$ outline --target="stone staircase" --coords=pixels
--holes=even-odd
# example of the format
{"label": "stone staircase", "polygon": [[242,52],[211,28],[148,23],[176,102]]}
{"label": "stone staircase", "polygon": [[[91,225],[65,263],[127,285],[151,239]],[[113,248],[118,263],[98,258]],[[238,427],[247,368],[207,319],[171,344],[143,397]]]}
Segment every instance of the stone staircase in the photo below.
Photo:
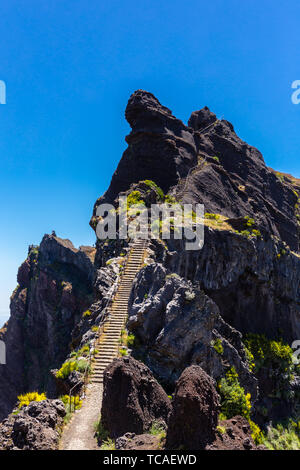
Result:
{"label": "stone staircase", "polygon": [[134,241],[125,266],[125,270],[119,284],[113,303],[110,307],[108,320],[104,327],[104,329],[98,340],[96,347],[99,351],[94,358],[95,359],[91,379],[91,384],[101,384],[103,381],[103,373],[105,369],[118,354],[121,332],[125,325],[128,313],[128,303],[133,281],[137,272],[141,269],[145,256],[146,249],[148,244],[146,240],[139,239]]}

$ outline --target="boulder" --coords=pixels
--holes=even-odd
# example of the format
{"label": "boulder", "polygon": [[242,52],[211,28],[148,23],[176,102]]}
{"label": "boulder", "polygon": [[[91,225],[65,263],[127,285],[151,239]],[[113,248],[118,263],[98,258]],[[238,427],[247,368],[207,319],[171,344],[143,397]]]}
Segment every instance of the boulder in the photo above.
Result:
{"label": "boulder", "polygon": [[115,438],[123,435],[128,432],[137,434],[141,434],[149,430],[154,422],[158,422],[162,425],[166,424],[171,407],[171,403],[166,393],[156,380],[148,367],[131,357],[117,358],[107,367],[104,373],[104,386],[101,416],[103,427],[107,429],[111,437]]}
{"label": "boulder", "polygon": [[267,450],[262,444],[258,448],[254,442],[251,433],[251,429],[248,421],[244,417],[240,416],[236,416],[231,419],[222,421],[221,420],[214,442],[210,444],[206,447],[206,450],[259,450]]}
{"label": "boulder", "polygon": [[[171,274],[159,263],[154,262],[140,270],[134,282],[129,303],[128,328],[134,332],[138,340],[142,351],[136,350],[134,354],[143,352],[147,364],[155,374],[166,386],[173,389],[176,381],[185,368],[193,364],[200,365],[214,380],[218,380],[225,375],[228,368],[228,362],[236,368],[242,385],[255,401],[257,394],[257,381],[254,376],[249,370],[245,351],[242,341],[241,334],[222,319],[217,304],[201,290],[179,275]],[[220,344],[221,350],[217,349],[216,344]]]}
{"label": "boulder", "polygon": [[219,397],[216,391],[213,381],[200,366],[193,365],[185,369],[177,382],[173,402],[172,410],[169,418],[166,445],[168,449],[177,449],[181,448],[195,450],[204,449],[207,444],[213,442],[216,432],[216,428],[218,423],[219,403]]}
{"label": "boulder", "polygon": [[24,408],[17,414],[11,414],[0,426],[0,450],[56,450],[59,437],[58,427],[62,425],[64,416],[66,415],[64,404],[59,400],[44,400],[39,402],[31,402],[28,406]]}

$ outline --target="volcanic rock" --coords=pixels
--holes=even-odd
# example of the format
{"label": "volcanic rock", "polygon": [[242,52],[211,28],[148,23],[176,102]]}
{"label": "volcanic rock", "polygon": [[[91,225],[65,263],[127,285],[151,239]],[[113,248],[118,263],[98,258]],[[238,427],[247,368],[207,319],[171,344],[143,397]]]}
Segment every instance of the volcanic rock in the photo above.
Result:
{"label": "volcanic rock", "polygon": [[119,437],[129,432],[137,434],[141,434],[149,430],[152,424],[158,422],[165,427],[171,407],[170,400],[163,389],[156,380],[148,367],[131,357],[126,357],[114,360],[106,369],[104,373],[104,386],[101,416],[102,423],[105,428],[113,438]]}
{"label": "volcanic rock", "polygon": [[193,450],[204,449],[206,445],[214,440],[218,422],[219,404],[219,398],[215,388],[213,380],[208,376],[200,366],[193,365],[187,368],[182,374],[176,384],[175,392],[172,404],[172,410],[169,418],[166,445],[168,449],[176,449],[180,448]]}

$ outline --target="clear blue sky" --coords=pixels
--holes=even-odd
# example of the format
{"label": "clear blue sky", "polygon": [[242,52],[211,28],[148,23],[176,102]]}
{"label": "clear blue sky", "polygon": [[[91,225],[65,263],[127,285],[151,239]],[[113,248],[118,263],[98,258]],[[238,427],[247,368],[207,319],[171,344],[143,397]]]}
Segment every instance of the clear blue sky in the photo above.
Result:
{"label": "clear blue sky", "polygon": [[88,224],[94,201],[104,192],[125,147],[124,137],[130,130],[124,118],[124,110],[129,96],[135,89],[142,88],[152,92],[181,119],[186,121],[192,111],[207,105],[218,115],[231,121],[242,138],[262,151],[268,166],[300,176],[299,148],[300,140],[300,107],[291,103],[291,82],[300,78],[299,41],[300,2],[296,0],[214,0],[208,1],[156,0],[106,0],[2,0],[0,19],[0,78],[7,84],[7,105],[0,105],[0,176],[1,225],[0,246],[0,310],[7,310],[10,293],[15,286],[17,267],[26,256],[28,243],[38,244],[44,233],[55,229],[59,236],[71,238],[75,245],[94,243],[94,235]]}

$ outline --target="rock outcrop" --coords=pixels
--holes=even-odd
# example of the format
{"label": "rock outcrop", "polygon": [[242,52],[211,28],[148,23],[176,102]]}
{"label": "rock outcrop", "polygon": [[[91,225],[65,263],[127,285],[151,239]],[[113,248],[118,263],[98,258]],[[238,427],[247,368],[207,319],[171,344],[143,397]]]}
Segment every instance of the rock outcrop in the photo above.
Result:
{"label": "rock outcrop", "polygon": [[107,368],[104,373],[104,386],[102,407],[101,414],[101,420],[104,427],[113,438],[119,437],[129,432],[137,434],[141,434],[149,430],[153,423],[159,423],[165,427],[171,407],[170,400],[164,390],[155,379],[149,368],[140,362],[130,357],[115,359]]}
{"label": "rock outcrop", "polygon": [[15,404],[18,393],[35,390],[45,392],[50,396],[56,396],[56,387],[50,370],[60,366],[69,352],[72,339],[72,331],[81,318],[84,311],[90,304],[93,297],[93,281],[94,271],[91,247],[83,247],[77,251],[69,240],[63,240],[53,235],[45,235],[39,247],[30,247],[27,259],[21,266],[18,273],[18,285],[11,298],[11,315],[9,320],[0,332],[0,340],[5,341],[7,363],[0,366],[0,420],[7,416]]}
{"label": "rock outcrop", "polygon": [[186,126],[179,120],[150,93],[139,89],[130,98],[124,115],[133,129],[127,138],[128,148],[124,153],[107,191],[95,204],[93,216],[95,216],[98,205],[102,202],[112,202],[120,192],[128,190],[131,184],[147,179],[155,181],[166,193],[171,189],[182,202],[195,204],[200,203],[205,205],[206,212],[221,214],[230,218],[249,216],[255,219],[260,229],[279,237],[294,250],[298,250],[299,242],[297,215],[297,204],[298,196],[289,181],[277,177],[273,170],[267,167],[260,152],[243,141],[237,136],[232,125],[227,120],[220,120],[206,107],[199,111],[193,112]]}
{"label": "rock outcrop", "polygon": [[[190,169],[197,164],[197,150],[193,135],[193,131],[176,118],[169,109],[161,105],[157,99],[150,93],[139,89],[130,98],[125,112],[125,116],[132,129],[131,133],[126,138],[129,147],[124,153],[116,171],[112,178],[111,184],[101,201],[112,202],[121,191],[128,190],[131,184],[147,179],[155,181],[164,191],[168,191],[170,187],[176,184],[179,178],[185,177]],[[95,206],[94,216],[98,203],[98,201]]]}
{"label": "rock outcrop", "polygon": [[[218,119],[207,107],[192,113],[187,125],[180,121],[149,92],[138,90],[129,99],[125,115],[132,129],[126,140],[128,144],[106,193],[96,201],[90,224],[95,230],[98,222],[97,207],[103,202],[116,204],[118,195],[140,196],[147,208],[153,203],[170,202],[205,204],[205,240],[202,250],[187,251],[184,240],[153,240],[149,243],[146,263],[135,278],[129,304],[128,329],[135,334],[133,355],[143,361],[144,365],[132,358],[116,359],[105,372],[102,419],[111,436],[118,439],[121,448],[127,448],[162,445],[161,441],[145,435],[155,421],[159,421],[166,426],[171,406],[169,399],[157,379],[172,393],[178,379],[173,409],[170,421],[168,442],[171,447],[183,445],[189,448],[253,448],[250,432],[240,416],[227,423],[227,433],[216,433],[217,398],[212,383],[222,378],[231,366],[236,369],[239,381],[245,392],[250,393],[254,414],[263,409],[263,421],[289,417],[299,405],[300,377],[294,369],[285,374],[282,393],[277,396],[272,385],[278,376],[269,377],[265,368],[255,372],[249,352],[243,345],[247,332],[264,334],[270,339],[281,339],[288,344],[300,337],[300,268],[299,249],[300,181],[288,175],[278,173],[267,167],[260,152],[240,139],[228,121]],[[0,340],[6,343],[7,365],[0,365],[0,420],[6,417],[14,407],[18,393],[35,390],[47,393],[47,397],[56,397],[81,380],[80,372],[75,371],[59,383],[54,378],[55,372],[70,355],[88,345],[93,347],[97,328],[107,315],[109,301],[116,289],[130,240],[97,240],[96,247],[82,247],[77,251],[69,240],[62,240],[53,233],[44,237],[39,247],[30,247],[28,257],[18,271],[18,285],[11,298],[11,318],[0,331]],[[39,426],[30,415],[28,427],[24,426],[20,420],[10,417],[5,425],[6,446],[20,448],[35,445],[29,434]],[[187,427],[179,437],[180,413],[185,415],[195,431],[189,442]],[[54,428],[50,426],[49,447],[55,446]],[[135,433],[133,444],[128,437],[128,432]],[[202,433],[205,425],[209,431],[206,438]],[[15,442],[9,435],[22,437]],[[15,425],[19,434],[13,434]]]}
{"label": "rock outcrop", "polygon": [[59,434],[59,429],[63,423],[63,419],[66,414],[64,404],[59,400],[45,400],[38,402],[32,402],[16,414],[12,414],[0,424],[0,450],[53,450],[57,449]]}
{"label": "rock outcrop", "polygon": [[[166,386],[172,387],[184,369],[192,364],[198,364],[211,376],[216,380],[224,376],[229,364],[234,365],[239,374],[241,382],[254,399],[257,395],[257,381],[249,370],[245,350],[242,343],[241,334],[222,319],[217,304],[190,282],[176,274],[168,272],[161,263],[152,263],[141,270],[135,281],[129,305],[129,315],[128,328],[135,333],[140,343],[140,347],[137,353],[141,353],[149,366]],[[221,351],[216,346],[219,342],[221,346]]]}
{"label": "rock outcrop", "polygon": [[251,434],[251,430],[250,426],[248,422],[244,417],[240,416],[236,416],[229,420],[221,421],[219,426],[218,426],[214,441],[210,444],[206,446],[205,450],[247,450],[245,451],[254,450],[266,450],[263,445],[256,446],[254,442]]}
{"label": "rock outcrop", "polygon": [[193,365],[184,370],[176,384],[174,396],[172,403],[172,410],[169,418],[166,445],[168,449],[184,449],[201,450],[214,441],[218,422],[219,406],[219,398],[213,381],[200,366]]}

